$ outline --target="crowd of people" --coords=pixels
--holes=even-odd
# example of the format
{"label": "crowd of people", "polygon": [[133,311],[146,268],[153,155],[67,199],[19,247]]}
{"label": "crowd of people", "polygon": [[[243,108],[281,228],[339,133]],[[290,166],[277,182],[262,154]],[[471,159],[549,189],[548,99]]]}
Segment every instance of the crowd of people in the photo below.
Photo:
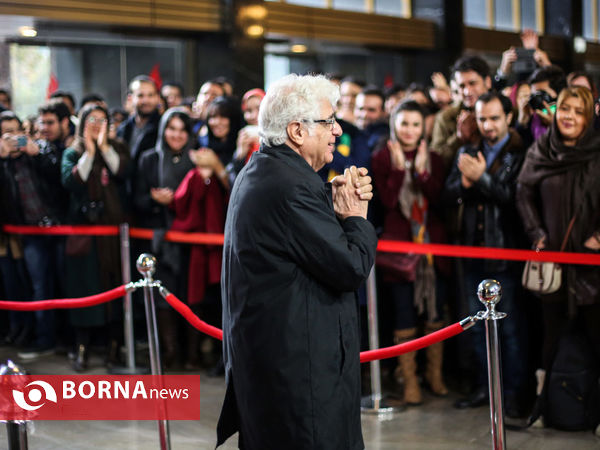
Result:
{"label": "crowd of people", "polygon": [[[481,56],[463,56],[452,66],[449,81],[440,73],[432,74],[430,83],[381,87],[366,85],[356,78],[331,75],[341,94],[334,120],[325,126],[341,126],[332,161],[318,172],[325,183],[352,166],[367,168],[373,180],[374,196],[367,215],[382,239],[504,248],[530,248],[591,253],[600,251],[600,183],[596,182],[600,155],[597,91],[591,76],[583,72],[564,73],[539,47],[536,33],[524,32],[523,46],[532,50],[536,70],[522,71],[515,48],[507,49],[495,74]],[[2,223],[47,226],[59,224],[118,224],[124,222],[155,230],[152,242],[135,242],[134,252],[151,251],[159,259],[158,278],[206,320],[219,326],[221,310],[220,289],[222,248],[210,246],[176,244],[164,240],[165,231],[223,233],[229,195],[241,170],[259,148],[258,111],[265,93],[257,87],[237,98],[226,78],[205,81],[195,99],[186,98],[179,83],[165,83],[159,89],[151,78],[139,75],[130,82],[126,106],[110,109],[100,94],[83,97],[77,113],[72,95],[57,90],[35,117],[19,118],[11,110],[10,92],[0,90],[0,103],[6,111],[0,113],[0,211]],[[552,364],[560,336],[576,320],[600,361],[600,270],[594,266],[567,266],[560,289],[553,294],[533,296],[521,287],[523,263],[500,260],[461,259],[382,253],[376,256],[380,307],[386,310],[384,331],[392,342],[402,343],[481,309],[474,289],[482,279],[495,278],[504,290],[500,309],[510,314],[501,327],[506,413],[515,418],[527,414],[535,369],[539,385]],[[3,296],[11,300],[37,300],[88,295],[111,289],[122,282],[118,242],[115,237],[0,235],[0,256]],[[76,371],[87,369],[89,348],[95,342],[106,346],[106,363],[118,363],[123,320],[116,303],[57,314],[52,310],[33,313],[10,312],[4,344],[16,346],[22,359],[35,358],[66,345]],[[415,352],[399,356],[394,372],[407,405],[423,403],[421,372],[425,383],[436,396],[449,394],[444,379],[443,343],[427,348],[422,371]],[[189,326],[184,333],[175,312],[165,303],[156,304],[164,365],[168,368],[198,368],[202,363],[201,336]],[[477,407],[488,401],[484,328],[475,327],[468,338],[473,350],[471,391],[453,405],[458,408]],[[526,330],[541,317],[543,341],[537,346]],[[527,301],[538,306],[533,316]],[[223,373],[218,363],[213,373]]]}

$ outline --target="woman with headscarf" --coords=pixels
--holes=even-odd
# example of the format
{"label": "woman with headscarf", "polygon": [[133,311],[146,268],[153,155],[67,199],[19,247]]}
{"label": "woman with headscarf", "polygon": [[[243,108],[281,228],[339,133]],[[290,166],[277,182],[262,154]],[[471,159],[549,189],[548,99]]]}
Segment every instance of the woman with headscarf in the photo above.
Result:
{"label": "woman with headscarf", "polygon": [[[187,299],[190,305],[197,305],[207,297],[207,287],[220,280],[220,249],[215,256],[215,248],[200,246],[189,246],[165,241],[164,236],[167,230],[222,233],[223,199],[226,188],[219,182],[217,174],[225,172],[223,164],[215,152],[208,148],[197,149],[192,127],[192,120],[182,108],[171,108],[165,112],[161,119],[156,147],[144,153],[141,157],[134,203],[140,215],[140,225],[155,229],[152,251],[160,261],[156,277],[181,299]],[[156,303],[165,367],[170,368],[178,364],[178,329],[176,313],[163,300]],[[188,326],[186,365],[195,367],[198,349],[196,331]]]}
{"label": "woman with headscarf", "polygon": [[[558,97],[556,114],[548,132],[536,141],[529,149],[518,180],[516,197],[518,209],[529,237],[535,248],[558,251],[566,236],[565,252],[597,253],[600,248],[600,136],[593,128],[593,98],[589,89],[581,87],[570,87],[563,90]],[[573,265],[563,266],[561,287],[557,292],[541,296],[544,333],[542,356],[542,370],[537,374],[541,385],[546,372],[551,367],[560,337],[566,330],[570,318],[575,320],[592,345],[596,356],[600,360],[600,268],[596,266]]]}
{"label": "woman with headscarf", "polygon": [[[103,106],[94,104],[86,107],[80,112],[74,145],[66,149],[62,156],[61,173],[62,184],[70,192],[69,213],[70,223],[93,225],[116,225],[125,221],[125,178],[127,174],[129,161],[128,151],[121,142],[109,138],[109,113]],[[66,293],[68,297],[81,297],[106,291],[121,284],[120,254],[118,238],[105,236],[69,236],[66,243]],[[76,332],[76,350],[72,365],[77,372],[87,368],[89,346],[94,331],[101,331],[108,324],[109,345],[108,360],[116,360],[121,326],[118,319],[117,303],[109,303],[88,308],[69,310],[69,316]]]}
{"label": "woman with headscarf", "polygon": [[[192,131],[192,120],[184,109],[176,107],[166,111],[161,118],[156,146],[142,154],[140,158],[133,201],[137,217],[137,222],[141,227],[154,229],[154,237],[150,251],[158,258],[159,262],[156,278],[161,280],[165,286],[181,299],[186,299],[187,273],[184,268],[187,258],[187,246],[170,242],[164,240],[165,233],[171,226],[176,214],[172,207],[175,193],[179,185],[189,171],[196,167],[190,158],[190,150],[196,148],[195,137]],[[178,327],[176,314],[166,302],[159,300],[156,304],[164,367],[170,368],[178,363]]]}

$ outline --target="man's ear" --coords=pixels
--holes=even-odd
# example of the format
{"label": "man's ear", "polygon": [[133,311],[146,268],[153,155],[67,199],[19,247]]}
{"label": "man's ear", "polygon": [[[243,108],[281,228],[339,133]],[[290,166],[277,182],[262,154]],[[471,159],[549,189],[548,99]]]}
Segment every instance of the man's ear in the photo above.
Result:
{"label": "man's ear", "polygon": [[511,112],[509,112],[506,117],[506,121],[509,126],[510,126],[511,123],[513,118],[513,113]]}
{"label": "man's ear", "polygon": [[307,132],[306,128],[302,124],[301,122],[295,121],[288,123],[287,128],[286,128],[289,140],[297,146],[303,145]]}
{"label": "man's ear", "polygon": [[70,117],[64,117],[60,122],[62,129],[68,132],[69,128]]}
{"label": "man's ear", "polygon": [[486,88],[489,90],[492,88],[492,81],[490,76],[486,76],[485,80],[484,80]]}

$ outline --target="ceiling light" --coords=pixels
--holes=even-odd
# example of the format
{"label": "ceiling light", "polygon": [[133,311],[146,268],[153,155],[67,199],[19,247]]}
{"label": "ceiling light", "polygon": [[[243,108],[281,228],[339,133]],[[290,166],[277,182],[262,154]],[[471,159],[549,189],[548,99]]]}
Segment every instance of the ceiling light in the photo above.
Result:
{"label": "ceiling light", "polygon": [[290,47],[290,50],[294,53],[306,53],[307,51],[307,46],[303,44],[295,44]]}
{"label": "ceiling light", "polygon": [[264,6],[260,5],[252,5],[250,6],[242,7],[240,11],[240,17],[244,18],[256,20],[264,20],[267,15],[267,10]]}
{"label": "ceiling light", "polygon": [[24,37],[36,37],[37,33],[36,29],[31,26],[22,26],[18,28],[19,34]]}
{"label": "ceiling light", "polygon": [[251,25],[246,28],[246,32],[248,36],[256,38],[262,36],[264,33],[264,27],[260,25],[256,24],[252,24],[254,25]]}

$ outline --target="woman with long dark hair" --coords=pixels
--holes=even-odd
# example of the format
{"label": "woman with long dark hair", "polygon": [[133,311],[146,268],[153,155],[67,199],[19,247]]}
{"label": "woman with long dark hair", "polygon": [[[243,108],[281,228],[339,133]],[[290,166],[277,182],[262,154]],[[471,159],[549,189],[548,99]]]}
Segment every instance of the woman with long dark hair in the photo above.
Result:
{"label": "woman with long dark hair", "polygon": [[[390,239],[420,242],[444,242],[444,232],[442,224],[436,215],[434,206],[440,198],[444,182],[444,170],[442,161],[438,155],[428,149],[425,138],[425,110],[415,101],[408,100],[399,104],[390,117],[391,138],[386,145],[372,156],[372,171],[374,183],[385,209],[383,239]],[[403,255],[384,255],[378,255],[377,263],[381,269],[386,293],[392,303],[394,326],[394,341],[400,343],[413,339],[417,334],[419,315],[426,314],[424,330],[428,333],[443,327],[443,308],[444,300],[437,269],[442,261],[429,255],[417,257],[409,270],[399,270],[407,265],[394,260]],[[399,365],[404,381],[404,399],[407,404],[421,404],[422,396],[416,372],[416,351],[399,356]],[[426,378],[433,392],[438,395],[446,395],[448,391],[442,379],[442,343],[427,348],[427,361]]]}
{"label": "woman with long dark hair", "polygon": [[[62,183],[70,193],[69,218],[71,223],[94,225],[116,225],[125,221],[125,179],[128,171],[129,155],[124,145],[118,141],[109,138],[109,113],[102,105],[89,105],[80,112],[74,145],[66,149],[62,156],[61,173]],[[120,254],[118,238],[107,236],[68,236],[66,243],[66,292],[68,297],[82,297],[111,289],[121,284]],[[88,308],[69,310],[69,316],[76,333],[76,351],[73,360],[73,368],[79,372],[87,368],[89,346],[94,333],[103,338],[108,324],[108,360],[113,363],[117,356],[121,326],[116,302]]]}
{"label": "woman with long dark hair", "polygon": [[[209,106],[207,110],[207,121],[206,134],[200,135],[198,139],[200,150],[207,150],[198,154],[199,164],[208,165],[216,165],[212,154],[216,155],[224,167],[231,163],[237,144],[238,133],[241,127],[241,111],[238,103],[234,98],[221,96],[215,99]],[[227,188],[231,187],[227,171],[223,170],[217,170],[215,174],[222,185]]]}

